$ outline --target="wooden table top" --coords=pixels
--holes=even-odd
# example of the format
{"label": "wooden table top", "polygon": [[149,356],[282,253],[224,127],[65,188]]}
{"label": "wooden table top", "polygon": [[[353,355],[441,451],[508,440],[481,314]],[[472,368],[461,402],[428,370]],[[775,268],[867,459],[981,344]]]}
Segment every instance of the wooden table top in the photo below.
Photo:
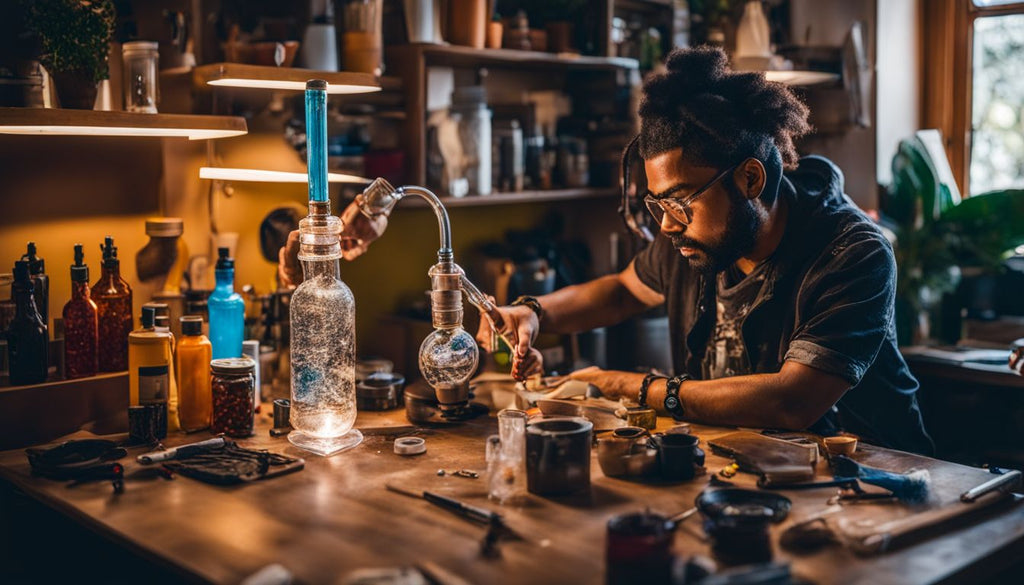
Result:
{"label": "wooden table top", "polygon": [[[406,458],[392,453],[393,435],[370,435],[356,448],[327,459],[300,451],[283,438],[270,438],[268,416],[260,415],[257,435],[241,444],[305,458],[305,470],[290,475],[233,487],[216,487],[189,479],[131,479],[140,468],[133,458],[142,451],[134,448],[124,460],[127,478],[124,493],[115,496],[108,481],[68,488],[62,483],[33,477],[22,450],[0,452],[0,476],[49,506],[141,554],[168,562],[198,580],[233,584],[275,562],[287,567],[302,583],[338,583],[353,569],[414,565],[428,560],[471,583],[603,583],[606,522],[613,516],[646,508],[668,515],[690,508],[707,481],[707,475],[686,483],[654,485],[604,477],[593,453],[591,494],[583,498],[543,498],[531,495],[521,507],[500,506],[487,500],[483,438],[496,432],[495,418],[483,418],[455,426],[417,431],[427,442],[427,454]],[[860,557],[838,545],[797,557],[778,546],[778,537],[784,527],[825,509],[834,487],[811,490],[782,492],[793,500],[793,510],[783,526],[772,528],[775,560],[791,561],[794,574],[815,583],[893,583],[976,582],[989,571],[997,571],[1024,554],[1024,506],[1008,506],[960,528],[903,549],[872,557]],[[955,506],[960,493],[993,477],[987,471],[883,449],[864,447],[856,456],[862,463],[892,470],[929,469],[934,485],[933,506]],[[502,542],[500,559],[483,558],[479,552],[484,529],[423,501],[386,491],[385,482],[436,492],[502,512],[512,528],[529,537],[530,542]],[[678,555],[711,555],[696,516],[677,530],[675,545]],[[894,517],[911,512],[905,505],[873,505],[845,506],[840,514]],[[405,425],[404,412],[361,413],[356,426]],[[165,441],[167,447],[206,439],[206,432],[190,435],[174,434]],[[437,469],[481,471],[480,480],[437,475]],[[694,426],[703,443],[733,429]],[[707,467],[711,475],[731,462],[708,452]],[[738,486],[753,487],[755,477],[741,473],[733,479]],[[817,472],[824,478],[829,472],[822,461]],[[659,428],[672,423],[659,418]]]}

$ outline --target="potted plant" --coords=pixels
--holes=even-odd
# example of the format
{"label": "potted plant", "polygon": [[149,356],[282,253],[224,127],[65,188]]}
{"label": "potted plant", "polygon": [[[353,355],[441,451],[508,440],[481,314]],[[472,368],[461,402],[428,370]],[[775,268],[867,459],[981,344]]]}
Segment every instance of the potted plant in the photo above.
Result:
{"label": "potted plant", "polygon": [[32,0],[27,2],[28,10],[28,26],[38,37],[40,45],[40,61],[53,78],[62,107],[81,109],[91,109],[95,101],[98,83],[109,77],[108,52],[115,25],[115,8],[112,0]]}
{"label": "potted plant", "polygon": [[[926,341],[936,336],[928,334],[928,326],[943,332],[937,319],[942,300],[950,301],[961,282],[962,276],[989,277],[998,273],[1005,258],[1016,247],[1024,244],[1024,190],[1016,189],[993,191],[962,199],[952,178],[937,130],[924,130],[901,142],[892,163],[893,180],[888,192],[882,224],[894,234],[897,269],[897,330],[901,346]],[[954,341],[959,328],[954,326],[955,331],[945,331],[944,341]],[[952,312],[959,316],[959,303]]]}

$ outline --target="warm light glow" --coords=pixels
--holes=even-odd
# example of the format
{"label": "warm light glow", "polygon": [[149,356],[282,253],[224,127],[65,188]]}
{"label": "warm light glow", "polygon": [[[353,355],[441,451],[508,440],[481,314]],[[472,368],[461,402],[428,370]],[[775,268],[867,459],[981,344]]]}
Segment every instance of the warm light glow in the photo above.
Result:
{"label": "warm light glow", "polygon": [[[284,183],[308,183],[307,173],[238,168],[212,167],[200,167],[200,178],[206,179],[230,181],[269,182]],[[335,183],[370,183],[369,179],[353,175],[338,173],[328,173],[328,182]]]}
{"label": "warm light glow", "polygon": [[[306,81],[271,80],[265,79],[239,78],[221,78],[207,81],[209,85],[229,87],[284,90],[305,91]],[[382,91],[380,87],[344,84],[328,84],[327,94],[357,94]]]}
{"label": "warm light glow", "polygon": [[133,127],[125,126],[93,126],[71,125],[0,125],[0,134],[31,135],[66,135],[89,136],[121,136],[144,137],[179,137],[194,140],[221,138],[239,136],[247,133],[243,130],[184,128]]}
{"label": "warm light glow", "polygon": [[779,82],[787,85],[796,86],[816,85],[823,83],[835,81],[839,79],[839,75],[833,73],[803,70],[770,70],[765,72],[765,76],[768,81]]}

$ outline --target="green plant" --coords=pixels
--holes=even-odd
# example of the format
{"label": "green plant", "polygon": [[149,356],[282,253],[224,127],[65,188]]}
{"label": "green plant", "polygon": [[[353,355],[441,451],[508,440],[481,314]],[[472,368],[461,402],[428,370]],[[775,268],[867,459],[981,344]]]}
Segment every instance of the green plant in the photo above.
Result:
{"label": "green plant", "polygon": [[889,189],[882,223],[894,233],[897,267],[897,305],[914,317],[924,311],[932,310],[943,295],[954,291],[960,280],[961,269],[970,268],[974,272],[994,273],[1013,248],[1024,244],[1024,190],[1016,189],[989,192],[961,199],[950,172],[935,131],[921,131],[912,138],[901,141],[892,163],[893,180]]}
{"label": "green plant", "polygon": [[29,29],[38,36],[41,50],[40,61],[51,73],[62,72],[82,72],[98,82],[109,77],[108,53],[110,41],[114,31],[116,15],[113,0],[26,0]]}

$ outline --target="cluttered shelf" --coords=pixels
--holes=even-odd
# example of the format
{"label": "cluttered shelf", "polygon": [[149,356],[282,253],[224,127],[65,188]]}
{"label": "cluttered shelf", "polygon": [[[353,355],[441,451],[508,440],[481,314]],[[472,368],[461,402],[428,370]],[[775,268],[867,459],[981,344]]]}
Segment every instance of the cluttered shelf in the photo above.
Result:
{"label": "cluttered shelf", "polygon": [[188,138],[192,140],[222,138],[244,135],[248,132],[245,118],[233,116],[133,113],[128,112],[45,108],[0,107],[0,134],[33,135],[84,135],[107,136],[176,137]]}
{"label": "cluttered shelf", "polygon": [[638,69],[638,60],[628,58],[587,56],[563,53],[553,53],[512,49],[476,49],[472,47],[426,43],[415,43],[388,48],[388,52],[397,57],[422,56],[432,65],[459,67],[478,67],[482,66],[503,67],[520,67],[524,66],[563,69]]}

